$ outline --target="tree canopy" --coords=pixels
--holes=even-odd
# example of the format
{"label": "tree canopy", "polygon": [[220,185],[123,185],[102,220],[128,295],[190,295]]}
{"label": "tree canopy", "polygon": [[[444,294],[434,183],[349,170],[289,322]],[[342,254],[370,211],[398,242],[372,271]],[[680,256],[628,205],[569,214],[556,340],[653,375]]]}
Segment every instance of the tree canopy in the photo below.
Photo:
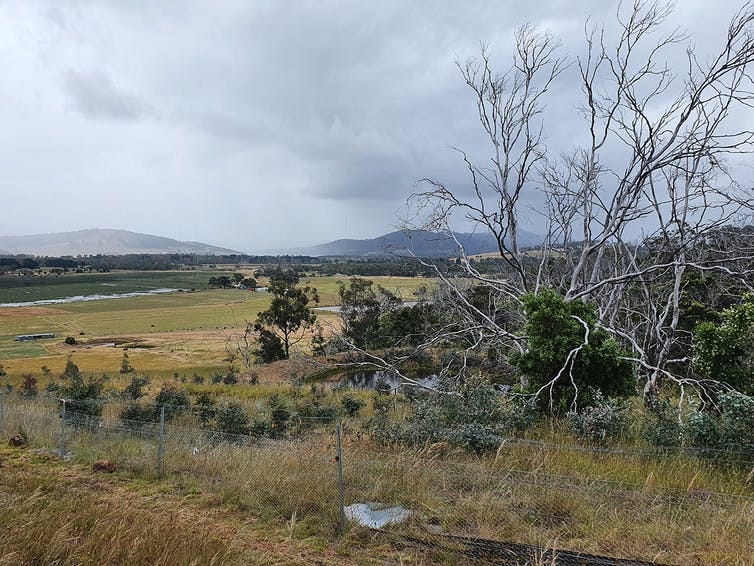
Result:
{"label": "tree canopy", "polygon": [[316,289],[307,285],[302,287],[297,286],[298,277],[289,273],[283,277],[271,279],[267,291],[273,296],[269,307],[258,314],[254,327],[259,334],[257,355],[264,361],[272,361],[276,359],[286,359],[290,357],[290,348],[304,338],[306,334],[314,325],[316,321],[316,315],[309,306],[311,302],[318,305],[319,299]]}

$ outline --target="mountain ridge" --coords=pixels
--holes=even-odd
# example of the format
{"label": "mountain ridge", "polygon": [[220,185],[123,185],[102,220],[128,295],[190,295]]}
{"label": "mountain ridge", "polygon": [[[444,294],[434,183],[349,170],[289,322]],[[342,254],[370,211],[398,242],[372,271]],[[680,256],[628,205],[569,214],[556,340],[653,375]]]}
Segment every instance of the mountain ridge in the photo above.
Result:
{"label": "mountain ridge", "polygon": [[[327,256],[381,256],[392,255],[403,256],[414,255],[422,257],[447,257],[459,255],[459,243],[467,254],[472,255],[499,251],[496,239],[489,234],[453,232],[455,239],[449,234],[416,230],[398,230],[375,238],[361,239],[341,239],[314,246],[293,248],[287,253],[322,257]],[[519,234],[519,247],[532,247],[541,243],[541,238],[536,234],[522,230]]]}
{"label": "mountain ridge", "polygon": [[0,236],[0,254],[19,254],[54,257],[59,256],[116,255],[139,254],[191,253],[215,255],[241,254],[240,252],[200,242],[185,242],[166,237],[124,230],[106,229],[86,229],[77,231],[17,236]]}

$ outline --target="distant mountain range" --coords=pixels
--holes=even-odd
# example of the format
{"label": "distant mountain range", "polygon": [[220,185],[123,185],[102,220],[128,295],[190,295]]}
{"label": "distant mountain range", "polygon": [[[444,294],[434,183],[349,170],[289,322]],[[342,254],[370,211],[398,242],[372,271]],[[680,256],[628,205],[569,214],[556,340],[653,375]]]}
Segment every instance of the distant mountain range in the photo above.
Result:
{"label": "distant mountain range", "polygon": [[[391,255],[406,256],[412,254],[421,257],[447,257],[459,255],[458,242],[462,245],[467,255],[481,254],[498,251],[497,241],[488,233],[454,233],[458,243],[448,234],[413,230],[394,231],[372,239],[341,239],[328,243],[310,247],[289,250],[290,254],[317,256],[350,256]],[[526,231],[519,231],[519,247],[532,247],[541,243],[540,236]]]}
{"label": "distant mountain range", "polygon": [[[79,231],[21,236],[0,236],[0,254],[23,254],[47,257],[89,255],[164,254],[173,253],[215,255],[244,254],[233,250],[199,242],[186,242],[164,237],[122,230],[104,229],[88,229]],[[458,243],[447,234],[413,230],[394,231],[372,239],[342,239],[320,245],[282,250],[278,250],[276,254],[302,255],[320,257],[347,257],[389,256],[450,257],[459,255]],[[468,255],[480,254],[498,251],[496,239],[485,233],[454,233],[455,237]],[[519,235],[519,247],[531,247],[540,244],[539,236],[522,230]]]}
{"label": "distant mountain range", "polygon": [[71,232],[17,236],[0,236],[0,253],[9,254],[23,254],[54,257],[58,256],[97,255],[156,254],[181,253],[219,255],[239,254],[240,252],[199,242],[186,242],[164,237],[121,230],[103,229],[88,229]]}

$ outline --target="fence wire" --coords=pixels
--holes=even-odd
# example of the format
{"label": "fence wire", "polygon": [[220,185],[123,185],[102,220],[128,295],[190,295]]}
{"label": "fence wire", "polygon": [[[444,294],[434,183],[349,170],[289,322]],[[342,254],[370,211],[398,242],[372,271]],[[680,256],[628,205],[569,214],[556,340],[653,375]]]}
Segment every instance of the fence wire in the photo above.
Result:
{"label": "fence wire", "polygon": [[[615,457],[650,461],[680,456],[627,450],[573,447],[514,439],[502,446],[495,458],[452,460],[442,449],[396,450],[379,446],[363,436],[363,422],[348,420],[343,433],[334,418],[300,418],[293,415],[281,431],[268,431],[270,438],[226,433],[199,426],[191,411],[170,421],[122,419],[125,403],[103,402],[97,415],[72,411],[55,399],[0,398],[0,430],[5,437],[22,433],[31,444],[85,464],[107,459],[119,468],[152,476],[171,475],[187,490],[213,491],[258,515],[289,520],[311,518],[333,535],[360,522],[396,546],[418,549],[433,563],[562,564],[567,566],[593,564],[705,563],[708,556],[716,556],[716,563],[754,563],[754,548],[734,548],[726,540],[754,540],[754,498],[745,493],[728,493],[625,481],[549,471],[547,458],[558,452],[589,451],[597,459]],[[699,532],[720,529],[720,548],[706,554],[692,546]],[[680,542],[677,549],[665,549],[660,541],[677,536]],[[402,522],[382,522],[391,510],[401,516]],[[659,542],[638,548],[632,540],[654,540]],[[662,539],[651,532],[662,527]],[[683,562],[666,558],[684,556]]]}

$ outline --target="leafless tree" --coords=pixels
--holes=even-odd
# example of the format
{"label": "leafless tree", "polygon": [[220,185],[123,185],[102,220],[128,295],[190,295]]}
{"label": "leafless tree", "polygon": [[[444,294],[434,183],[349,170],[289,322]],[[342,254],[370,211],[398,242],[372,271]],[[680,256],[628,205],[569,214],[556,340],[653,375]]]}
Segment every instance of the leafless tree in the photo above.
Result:
{"label": "leafless tree", "polygon": [[[600,324],[630,349],[648,394],[665,378],[702,390],[709,384],[696,381],[686,370],[688,359],[674,359],[685,274],[690,270],[712,272],[749,283],[753,239],[720,247],[724,228],[749,216],[754,205],[750,187],[738,184],[726,165],[730,156],[751,152],[754,135],[739,118],[754,102],[751,68],[754,57],[754,5],[746,3],[732,19],[720,50],[710,56],[697,55],[680,30],[663,31],[672,12],[670,4],[637,0],[617,14],[618,35],[588,23],[585,29],[586,52],[571,63],[558,55],[559,41],[528,24],[516,31],[513,64],[503,73],[495,73],[488,49],[482,48],[479,58],[458,65],[463,79],[471,90],[490,153],[490,162],[480,165],[459,149],[470,179],[469,196],[434,179],[423,179],[428,188],[411,196],[412,228],[447,231],[458,216],[495,236],[500,257],[508,266],[505,276],[492,276],[475,268],[461,249],[465,278],[440,277],[448,302],[457,310],[472,349],[495,343],[514,349],[526,348],[525,339],[498,319],[466,299],[469,284],[489,288],[491,298],[510,310],[524,294],[545,287],[557,288],[569,301],[591,301],[597,306]],[[549,154],[544,144],[548,131],[558,126],[544,119],[545,98],[568,69],[578,74],[583,96],[581,111],[585,126],[582,145],[557,157]],[[544,205],[545,236],[536,254],[518,244],[526,192],[535,193]],[[685,53],[683,72],[674,72],[669,63],[678,52]]]}
{"label": "leafless tree", "polygon": [[244,325],[241,330],[235,329],[225,333],[225,348],[227,356],[227,360],[231,363],[239,356],[245,368],[248,369],[252,366],[257,335],[252,322],[246,320]]}

